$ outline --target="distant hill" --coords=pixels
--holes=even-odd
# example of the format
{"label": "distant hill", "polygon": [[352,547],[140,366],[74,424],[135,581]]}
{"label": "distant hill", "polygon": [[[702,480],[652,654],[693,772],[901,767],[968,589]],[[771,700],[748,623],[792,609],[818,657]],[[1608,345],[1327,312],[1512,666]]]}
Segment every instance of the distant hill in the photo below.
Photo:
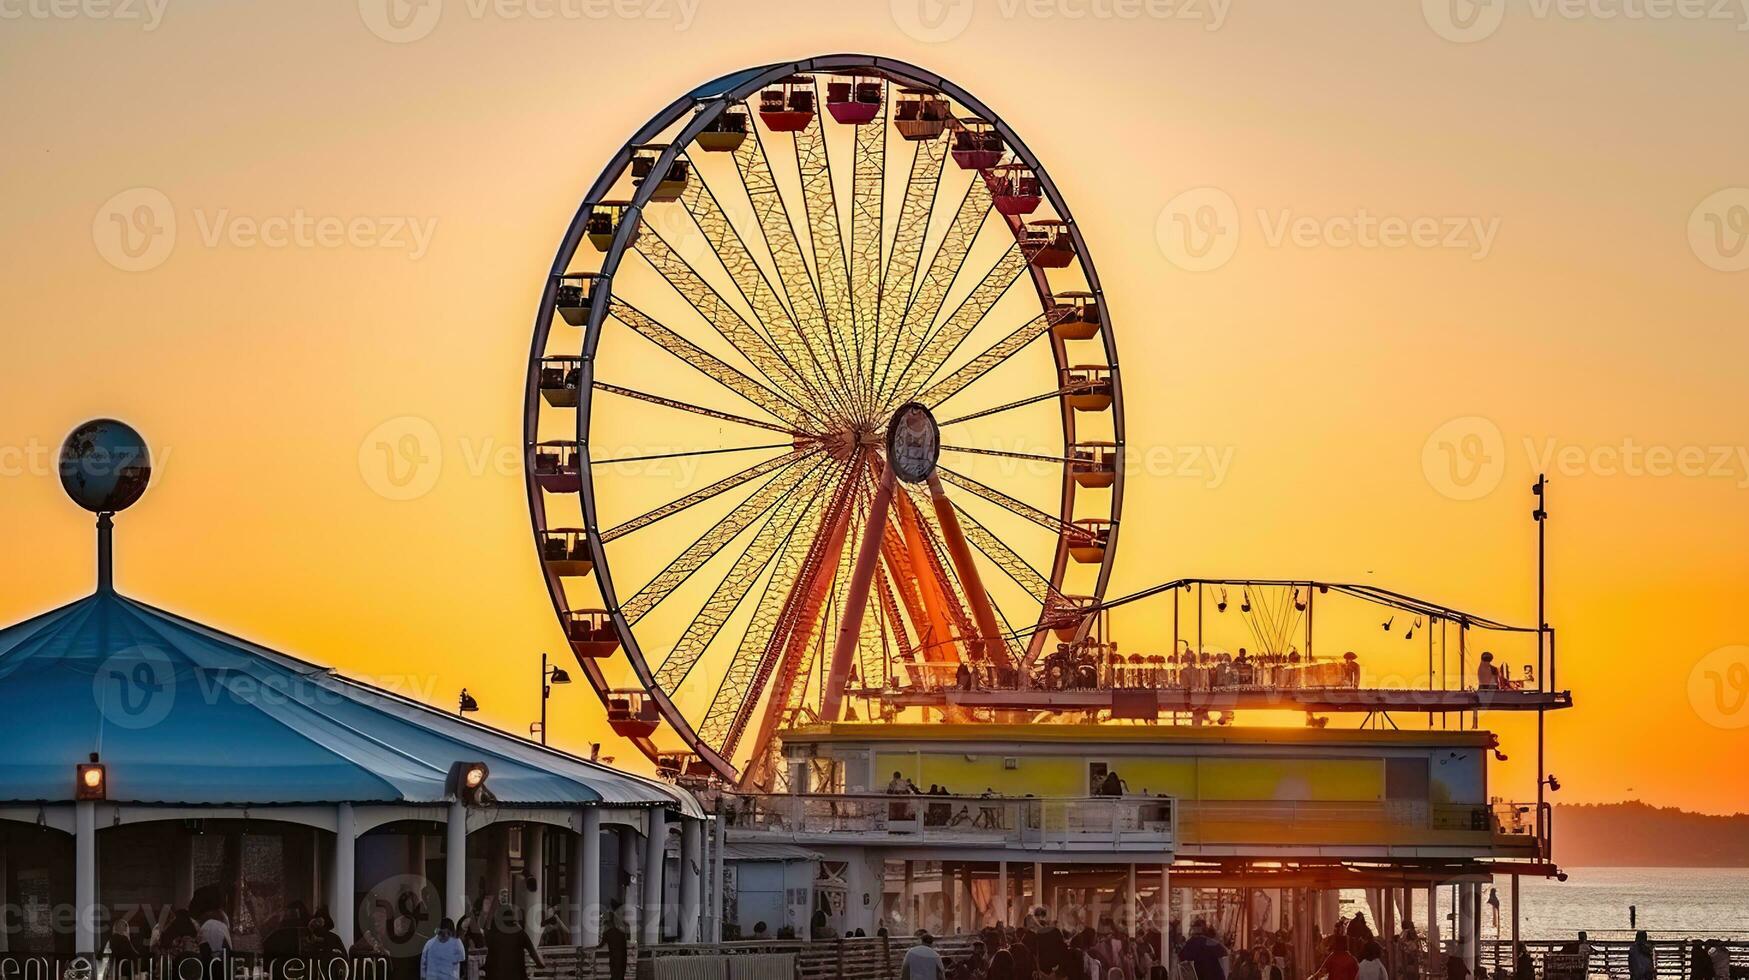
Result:
{"label": "distant hill", "polygon": [[1749,814],[1718,816],[1695,813],[1673,808],[1660,808],[1633,801],[1614,804],[1584,805],[1558,805],[1554,807],[1554,857],[1560,865],[1572,867],[1749,867]]}

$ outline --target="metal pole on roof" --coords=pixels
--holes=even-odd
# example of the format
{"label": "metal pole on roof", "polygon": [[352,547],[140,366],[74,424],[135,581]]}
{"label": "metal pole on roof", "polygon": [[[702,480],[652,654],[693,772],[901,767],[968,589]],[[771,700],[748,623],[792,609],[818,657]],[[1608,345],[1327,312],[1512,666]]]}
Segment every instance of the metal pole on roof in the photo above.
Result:
{"label": "metal pole on roof", "polygon": [[98,514],[96,523],[97,533],[97,591],[101,593],[113,592],[113,513],[106,511]]}

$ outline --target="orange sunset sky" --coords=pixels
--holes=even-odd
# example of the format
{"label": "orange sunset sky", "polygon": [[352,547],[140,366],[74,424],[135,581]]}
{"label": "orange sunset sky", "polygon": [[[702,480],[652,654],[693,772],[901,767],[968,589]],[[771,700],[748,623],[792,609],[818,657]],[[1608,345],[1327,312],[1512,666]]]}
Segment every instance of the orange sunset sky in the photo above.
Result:
{"label": "orange sunset sky", "polygon": [[[1749,402],[1749,5],[1621,0],[1317,4],[1279,0],[898,0],[864,3],[731,3],[724,0],[423,0],[398,21],[377,1],[220,3],[209,0],[0,0],[0,215],[0,325],[0,620],[13,621],[85,594],[92,580],[90,517],[67,502],[52,469],[55,447],[77,421],[111,414],[144,431],[159,463],[151,490],[118,521],[118,586],[136,597],[449,707],[465,684],[490,722],[521,733],[535,716],[540,651],[568,660],[531,545],[519,450],[530,325],[554,248],[588,184],[634,128],[693,86],[743,67],[843,50],[884,54],[937,71],[973,92],[1025,137],[1065,196],[1097,262],[1122,358],[1132,466],[1113,594],[1180,576],[1309,577],[1380,585],[1517,624],[1534,621],[1535,539],[1528,489],[1540,466],[1552,473],[1548,607],[1577,709],[1550,715],[1550,766],[1564,787],[1556,803],[1642,800],[1714,813],[1749,811]],[[580,683],[554,692],[553,742],[639,764]],[[392,491],[373,445],[413,420],[436,439],[413,499]],[[161,254],[118,252],[114,215],[166,201],[177,225]],[[1523,720],[1507,720],[1496,794],[1534,797],[1534,752]],[[266,241],[248,229],[302,216],[378,229],[370,241]],[[1126,647],[1163,647],[1165,606],[1139,604],[1118,620]],[[1391,237],[1419,220],[1438,234]]]}

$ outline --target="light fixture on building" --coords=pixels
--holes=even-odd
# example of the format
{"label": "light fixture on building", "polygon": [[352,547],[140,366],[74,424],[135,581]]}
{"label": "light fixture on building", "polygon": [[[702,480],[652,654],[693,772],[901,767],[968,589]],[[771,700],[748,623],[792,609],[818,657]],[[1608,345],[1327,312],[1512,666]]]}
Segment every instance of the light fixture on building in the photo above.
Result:
{"label": "light fixture on building", "polygon": [[107,798],[107,778],[106,767],[99,760],[98,753],[90,753],[89,762],[76,764],[75,799],[81,801],[90,800],[99,801]]}
{"label": "light fixture on building", "polygon": [[477,712],[479,708],[477,700],[469,694],[465,687],[460,692],[458,700],[458,714]]}
{"label": "light fixture on building", "polygon": [[458,762],[453,764],[449,776],[449,794],[469,805],[477,806],[490,804],[496,800],[486,786],[489,770],[484,762]]}

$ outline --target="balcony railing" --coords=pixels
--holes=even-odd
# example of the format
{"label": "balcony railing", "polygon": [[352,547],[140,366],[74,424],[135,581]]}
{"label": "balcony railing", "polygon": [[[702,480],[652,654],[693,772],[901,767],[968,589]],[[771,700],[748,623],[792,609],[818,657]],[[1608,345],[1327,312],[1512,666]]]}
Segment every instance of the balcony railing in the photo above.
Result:
{"label": "balcony railing", "polygon": [[1179,801],[1179,843],[1205,847],[1273,844],[1335,846],[1457,846],[1501,849],[1515,856],[1536,856],[1538,840],[1534,806],[1508,803],[1478,804],[1436,804],[1425,801],[1396,800],[1367,802],[1285,801]]}
{"label": "balcony railing", "polygon": [[730,830],[761,831],[792,836],[835,835],[887,836],[895,841],[1036,849],[1083,850],[1127,849],[1170,850],[1174,839],[1175,801],[1162,797],[1031,797],[856,794],[747,794],[724,797],[723,808]]}

